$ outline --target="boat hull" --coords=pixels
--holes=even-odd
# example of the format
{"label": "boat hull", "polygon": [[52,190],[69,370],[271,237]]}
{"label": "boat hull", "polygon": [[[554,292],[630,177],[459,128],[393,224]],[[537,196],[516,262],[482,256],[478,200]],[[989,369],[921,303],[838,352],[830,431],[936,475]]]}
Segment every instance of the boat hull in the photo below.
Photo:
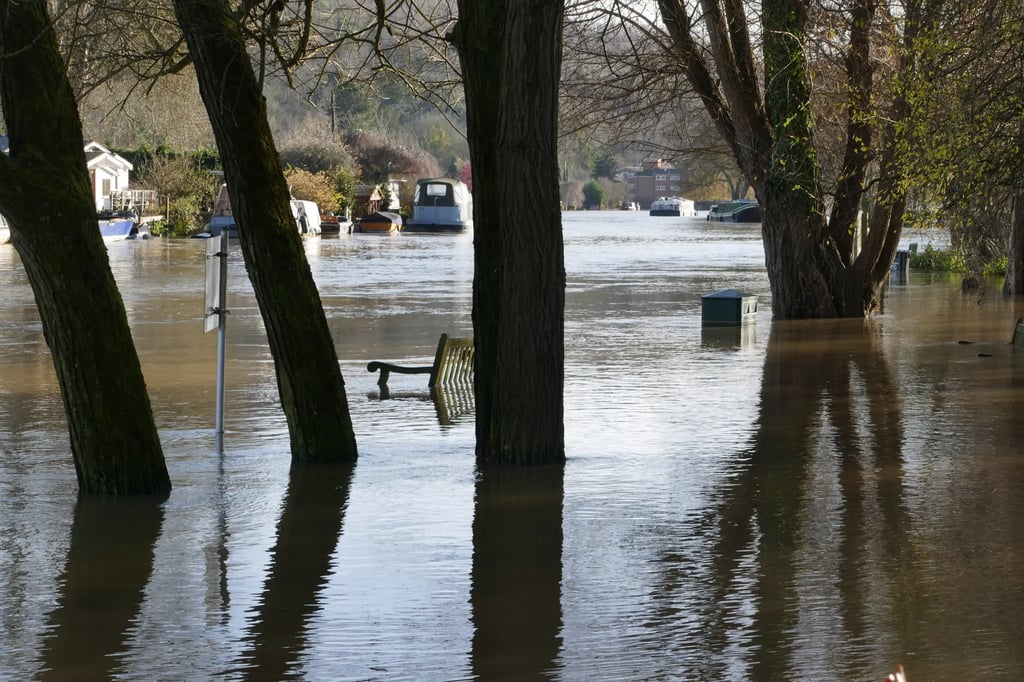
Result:
{"label": "boat hull", "polygon": [[396,232],[402,229],[402,225],[403,221],[401,215],[391,212],[378,211],[370,214],[353,223],[353,231],[357,233],[385,233]]}
{"label": "boat hull", "polygon": [[707,217],[708,221],[747,223],[758,223],[762,221],[762,210],[759,204],[752,202],[744,202],[741,204],[733,203],[727,204],[712,208]]}
{"label": "boat hull", "polygon": [[101,235],[105,241],[119,241],[147,237],[149,232],[143,234],[135,220],[130,218],[99,220],[99,227]]}
{"label": "boat hull", "polygon": [[405,226],[404,231],[409,232],[431,232],[454,233],[465,232],[472,229],[472,223],[460,223],[456,224],[448,223],[447,224],[410,222]]}

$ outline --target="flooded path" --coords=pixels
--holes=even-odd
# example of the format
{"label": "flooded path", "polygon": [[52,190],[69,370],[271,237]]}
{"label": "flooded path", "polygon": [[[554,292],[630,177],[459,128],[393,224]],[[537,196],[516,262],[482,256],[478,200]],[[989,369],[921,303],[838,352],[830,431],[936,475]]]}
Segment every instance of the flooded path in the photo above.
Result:
{"label": "flooded path", "polygon": [[[428,361],[440,333],[471,334],[472,235],[348,235],[305,243],[345,374],[361,458],[351,470],[291,472],[286,431],[260,321],[236,246],[230,264],[225,453],[217,455],[213,433],[216,338],[202,333],[204,245],[200,240],[109,243],[111,262],[126,302],[175,488],[165,505],[77,498],[60,397],[30,291],[11,247],[0,247],[0,610],[0,679],[615,680],[879,680],[899,661],[914,680],[1024,679],[1024,589],[1024,358],[1008,347],[1013,318],[1024,315],[1024,301],[1003,300],[995,289],[964,297],[953,279],[911,272],[909,283],[889,286],[883,312],[868,320],[773,322],[758,228],[623,212],[565,213],[567,283],[565,413],[568,463],[563,471],[475,470],[472,396],[454,396],[459,408],[442,420],[420,377],[392,376],[392,399],[382,401],[364,364],[373,359]],[[729,287],[757,294],[762,302],[756,324],[740,329],[702,330],[699,297]]]}

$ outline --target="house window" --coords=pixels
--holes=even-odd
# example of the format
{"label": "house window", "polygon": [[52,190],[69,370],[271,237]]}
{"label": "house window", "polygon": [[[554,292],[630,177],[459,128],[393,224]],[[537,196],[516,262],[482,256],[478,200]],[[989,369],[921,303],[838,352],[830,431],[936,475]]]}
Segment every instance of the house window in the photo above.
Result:
{"label": "house window", "polygon": [[669,177],[671,181],[679,181],[682,177],[678,174],[673,174]]}
{"label": "house window", "polygon": [[661,192],[665,191],[666,187],[665,185],[656,185],[655,190],[659,192]]}
{"label": "house window", "polygon": [[102,196],[109,196],[111,193],[111,180],[108,178],[102,180]]}
{"label": "house window", "polygon": [[674,185],[671,185],[671,190],[674,191],[679,191],[680,189],[680,185],[676,184],[672,184]]}
{"label": "house window", "polygon": [[662,181],[666,180],[666,175],[662,174],[657,174],[654,178],[658,181]]}

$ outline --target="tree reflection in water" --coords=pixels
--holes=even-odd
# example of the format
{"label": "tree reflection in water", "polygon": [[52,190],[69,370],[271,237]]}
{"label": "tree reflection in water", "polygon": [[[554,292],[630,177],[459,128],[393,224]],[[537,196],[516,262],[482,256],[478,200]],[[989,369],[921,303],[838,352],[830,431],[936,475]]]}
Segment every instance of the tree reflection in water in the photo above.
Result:
{"label": "tree reflection in water", "polygon": [[546,673],[554,669],[561,646],[562,615],[561,610],[563,466],[527,467],[486,466],[477,471],[475,515],[473,523],[473,554],[471,595],[472,617],[475,628],[472,644],[472,665],[475,676],[482,680],[517,680],[548,679]]}
{"label": "tree reflection in water", "polygon": [[[903,589],[914,584],[908,516],[903,502],[903,407],[876,330],[871,320],[834,320],[826,321],[774,321],[766,351],[757,432],[738,475],[724,491],[716,516],[719,520],[714,558],[716,580],[712,637],[724,647],[736,622],[736,614],[728,612],[729,597],[748,573],[754,609],[748,633],[753,653],[747,665],[752,680],[788,679],[795,674],[824,679],[838,669],[885,670],[909,648],[904,642],[872,641],[880,629],[871,624],[886,618],[913,619],[904,609],[915,602]],[[833,598],[840,608],[827,620],[814,608],[805,614],[799,604]],[[880,570],[891,594],[878,594],[879,575]]]}
{"label": "tree reflection in water", "polygon": [[163,497],[124,497],[80,495],[76,504],[67,561],[61,580],[57,608],[50,615],[50,630],[42,645],[43,669],[39,676],[43,680],[111,679],[119,665],[118,655],[126,650],[132,624],[139,611],[154,566],[154,547],[163,523]]}
{"label": "tree reflection in water", "polygon": [[329,579],[332,558],[341,534],[354,465],[320,465],[305,464],[292,466],[284,505],[278,526],[277,537],[268,574],[241,660],[247,678],[265,680],[300,679],[302,674],[295,667],[305,648],[309,618],[319,610],[318,594]]}

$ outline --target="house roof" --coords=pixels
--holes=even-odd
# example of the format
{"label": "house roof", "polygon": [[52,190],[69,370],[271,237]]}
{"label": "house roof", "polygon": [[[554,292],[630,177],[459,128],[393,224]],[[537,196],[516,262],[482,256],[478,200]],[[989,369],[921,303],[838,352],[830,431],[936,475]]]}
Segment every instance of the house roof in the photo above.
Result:
{"label": "house roof", "polygon": [[383,198],[378,185],[366,185],[360,184],[355,186],[354,193],[357,198],[368,199],[372,200],[376,199],[378,200]]}
{"label": "house roof", "polygon": [[87,163],[87,168],[92,169],[100,168],[116,172],[122,170],[132,171],[133,165],[129,161],[111,151],[102,145],[94,141],[91,141],[85,144],[85,151]]}

